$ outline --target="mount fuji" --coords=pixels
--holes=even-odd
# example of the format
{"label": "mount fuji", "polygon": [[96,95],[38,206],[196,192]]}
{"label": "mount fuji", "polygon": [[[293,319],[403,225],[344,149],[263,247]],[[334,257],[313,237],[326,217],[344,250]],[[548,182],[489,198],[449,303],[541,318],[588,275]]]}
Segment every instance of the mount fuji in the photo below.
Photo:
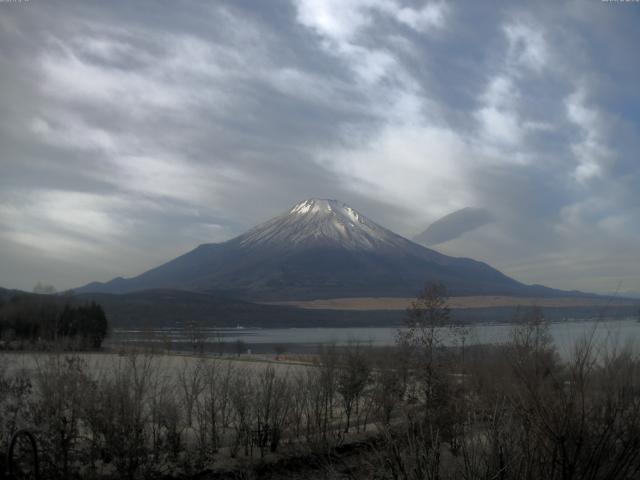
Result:
{"label": "mount fuji", "polygon": [[540,286],[522,284],[484,263],[467,258],[450,257],[417,244],[379,225],[340,201],[324,199],[310,199],[297,204],[287,212],[253,228],[245,233],[222,243],[204,244],[185,254],[133,278],[117,278],[105,283],[93,282],[77,290],[81,292],[112,293],[126,293],[154,289],[174,289],[205,293],[224,292],[244,298],[263,301],[296,300],[348,297],[412,297],[427,282],[443,282],[451,295],[490,295],[555,296],[567,293]]}

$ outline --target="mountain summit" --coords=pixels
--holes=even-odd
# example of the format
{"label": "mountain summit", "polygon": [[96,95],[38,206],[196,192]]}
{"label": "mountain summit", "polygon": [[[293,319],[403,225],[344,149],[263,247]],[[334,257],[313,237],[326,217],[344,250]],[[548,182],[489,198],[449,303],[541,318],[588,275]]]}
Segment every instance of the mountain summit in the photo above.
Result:
{"label": "mountain summit", "polygon": [[404,246],[407,240],[378,225],[347,205],[337,200],[327,199],[310,199],[297,204],[286,213],[256,227],[236,239],[239,245],[245,248],[265,247],[289,249],[309,248],[311,246],[334,246],[352,250],[366,250],[370,251],[383,248],[396,248]]}
{"label": "mountain summit", "polygon": [[81,288],[80,292],[124,293],[159,288],[177,289],[201,292],[226,292],[252,299],[268,300],[313,299],[340,297],[413,296],[427,282],[443,282],[452,295],[508,295],[535,296],[554,295],[560,292],[537,286],[528,286],[511,279],[488,265],[471,259],[450,257],[419,245],[377,224],[339,200],[309,199],[295,205],[288,211],[226,242],[201,245],[193,250],[162,265],[131,279],[117,278],[105,283],[93,283]]}

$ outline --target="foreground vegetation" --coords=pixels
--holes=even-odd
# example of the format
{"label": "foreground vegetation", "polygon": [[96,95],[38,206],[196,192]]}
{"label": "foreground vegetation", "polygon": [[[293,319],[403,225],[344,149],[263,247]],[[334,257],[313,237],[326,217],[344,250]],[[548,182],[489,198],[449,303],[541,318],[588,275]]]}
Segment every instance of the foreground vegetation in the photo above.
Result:
{"label": "foreground vegetation", "polygon": [[[212,478],[265,478],[260,462],[291,458],[315,459],[322,478],[437,479],[637,479],[640,471],[640,358],[628,349],[602,351],[587,334],[568,361],[561,362],[552,344],[543,318],[536,310],[523,314],[508,346],[465,347],[466,329],[461,325],[450,325],[450,333],[459,340],[457,348],[443,348],[440,327],[449,324],[446,300],[440,287],[431,287],[412,305],[396,348],[376,349],[355,345],[344,348],[327,347],[319,351],[315,363],[302,368],[268,363],[256,369],[237,361],[208,358],[189,360],[178,358],[170,369],[151,354],[128,354],[114,358],[109,368],[97,369],[82,354],[53,354],[39,357],[27,371],[10,364],[8,356],[0,357],[0,452],[5,452],[10,435],[21,427],[34,431],[41,448],[41,467],[45,478],[129,478],[188,477],[207,471]],[[357,460],[346,469],[337,453],[349,445],[357,445]]]}

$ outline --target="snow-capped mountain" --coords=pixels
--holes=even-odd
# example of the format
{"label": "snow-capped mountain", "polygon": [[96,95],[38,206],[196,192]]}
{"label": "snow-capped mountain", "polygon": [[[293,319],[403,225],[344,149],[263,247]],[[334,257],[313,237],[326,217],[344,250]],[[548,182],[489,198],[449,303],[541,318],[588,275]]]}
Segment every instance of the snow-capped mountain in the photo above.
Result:
{"label": "snow-capped mountain", "polygon": [[292,249],[307,248],[311,245],[334,245],[351,250],[367,250],[402,248],[407,246],[408,240],[378,225],[347,205],[337,200],[323,199],[310,199],[297,204],[288,212],[254,228],[236,239],[242,248],[269,247]]}
{"label": "snow-capped mountain", "polygon": [[130,279],[117,278],[106,283],[93,283],[81,288],[81,292],[123,293],[158,288],[182,289],[201,292],[224,291],[250,298],[276,300],[342,297],[413,296],[426,282],[435,281],[444,282],[452,295],[500,294],[513,295],[554,295],[555,290],[521,284],[487,265],[470,259],[449,257],[410,241],[377,224],[338,200],[310,199],[297,204],[288,211],[226,242],[201,245],[193,250],[156,268]]}

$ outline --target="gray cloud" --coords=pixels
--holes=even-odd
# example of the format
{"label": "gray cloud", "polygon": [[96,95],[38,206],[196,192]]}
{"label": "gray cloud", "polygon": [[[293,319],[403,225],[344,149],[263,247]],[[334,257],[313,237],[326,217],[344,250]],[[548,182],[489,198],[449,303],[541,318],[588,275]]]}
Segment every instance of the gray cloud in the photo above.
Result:
{"label": "gray cloud", "polygon": [[136,274],[200,243],[224,240],[310,196],[339,198],[401,234],[413,236],[426,224],[468,205],[483,205],[499,220],[437,245],[445,253],[482,259],[523,281],[606,292],[623,282],[623,290],[640,291],[640,209],[638,152],[640,96],[635,80],[640,73],[640,61],[630,47],[640,41],[634,6],[607,2],[519,5],[381,0],[307,0],[152,3],[34,1],[0,4],[0,215],[0,286],[29,288],[39,280],[61,289],[115,276]]}
{"label": "gray cloud", "polygon": [[414,237],[415,241],[424,245],[429,246],[440,244],[459,237],[468,232],[485,225],[493,221],[493,217],[488,210],[481,208],[466,207],[448,214],[434,222],[422,232]]}

